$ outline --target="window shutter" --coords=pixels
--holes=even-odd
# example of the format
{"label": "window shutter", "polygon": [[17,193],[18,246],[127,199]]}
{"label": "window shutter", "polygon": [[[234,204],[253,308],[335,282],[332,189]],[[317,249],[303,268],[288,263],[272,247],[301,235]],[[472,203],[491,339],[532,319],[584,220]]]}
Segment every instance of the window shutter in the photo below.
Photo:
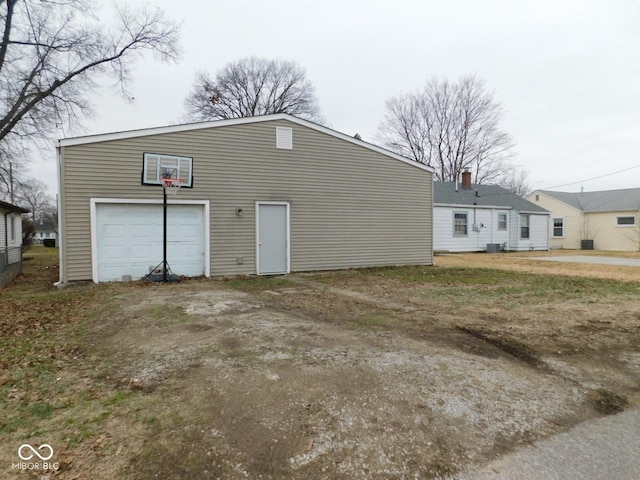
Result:
{"label": "window shutter", "polygon": [[292,128],[288,127],[276,127],[276,149],[287,149],[292,150]]}

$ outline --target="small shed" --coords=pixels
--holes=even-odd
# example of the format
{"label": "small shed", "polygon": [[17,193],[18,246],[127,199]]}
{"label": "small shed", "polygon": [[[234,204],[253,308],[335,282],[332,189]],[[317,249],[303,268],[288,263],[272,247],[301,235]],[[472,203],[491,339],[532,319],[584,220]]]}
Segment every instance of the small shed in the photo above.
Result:
{"label": "small shed", "polygon": [[163,190],[161,183],[164,172],[180,177],[184,182],[177,195],[169,199],[167,217],[167,261],[174,274],[187,276],[250,275],[274,275],[292,272],[389,265],[432,264],[433,172],[430,168],[386,150],[328,128],[285,114],[171,126],[64,139],[59,142],[60,207],[59,212],[60,279],[62,283],[83,280],[99,282],[143,277],[162,260]]}

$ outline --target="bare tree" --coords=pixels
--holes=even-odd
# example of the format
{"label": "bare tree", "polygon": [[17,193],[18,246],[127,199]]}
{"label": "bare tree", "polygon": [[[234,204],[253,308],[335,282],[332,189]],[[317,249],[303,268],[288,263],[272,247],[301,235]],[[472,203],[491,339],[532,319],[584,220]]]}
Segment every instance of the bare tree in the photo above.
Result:
{"label": "bare tree", "polygon": [[18,182],[15,186],[15,201],[20,205],[30,209],[31,216],[35,221],[43,215],[51,210],[53,205],[53,199],[49,194],[47,185],[43,182],[34,178],[30,178],[25,181]]}
{"label": "bare tree", "polygon": [[513,166],[511,166],[501,177],[497,179],[496,183],[510,191],[524,198],[533,190],[529,181],[529,176],[526,170]]}
{"label": "bare tree", "polygon": [[205,72],[201,72],[196,75],[192,91],[184,102],[189,120],[200,121],[235,118],[278,113],[288,113],[305,119],[323,123],[313,85],[306,77],[305,70],[294,62],[249,57],[227,64],[216,76],[215,81]]}
{"label": "bare tree", "polygon": [[378,130],[378,140],[387,147],[418,162],[426,164],[434,168],[437,180],[454,182],[465,169],[473,172],[473,183],[487,183],[494,182],[506,173],[509,167],[508,161],[512,155],[513,142],[509,136],[498,127],[503,113],[502,108],[486,90],[484,83],[475,76],[464,76],[455,84],[445,79],[431,79],[422,90],[392,98],[387,101],[385,118]]}
{"label": "bare tree", "polygon": [[162,61],[176,60],[178,53],[178,27],[166,19],[161,11],[145,8],[136,12],[123,7],[117,7],[117,24],[113,26],[94,16],[88,0],[1,0],[0,8],[0,172],[7,170],[6,162],[22,149],[22,142],[43,139],[55,126],[75,124],[82,114],[92,114],[87,96],[96,86],[97,76],[108,73],[125,95],[133,61],[146,51],[151,51]]}
{"label": "bare tree", "polygon": [[13,193],[18,179],[24,177],[24,157],[21,152],[13,148],[2,148],[5,147],[15,147],[9,143],[4,143],[0,142],[0,200],[4,200],[13,203],[12,193]]}

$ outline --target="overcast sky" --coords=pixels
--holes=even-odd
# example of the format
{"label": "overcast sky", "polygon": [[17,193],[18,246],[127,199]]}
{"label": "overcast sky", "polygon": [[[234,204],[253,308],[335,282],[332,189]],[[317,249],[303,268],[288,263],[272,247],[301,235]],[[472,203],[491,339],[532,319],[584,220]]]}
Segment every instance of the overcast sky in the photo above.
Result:
{"label": "overcast sky", "polygon": [[[463,74],[477,74],[505,109],[502,127],[517,143],[515,163],[528,171],[532,187],[569,191],[587,191],[640,187],[640,0],[538,0],[534,1],[460,0],[441,1],[381,0],[271,0],[149,0],[182,24],[183,59],[176,65],[159,64],[150,59],[137,63],[130,91],[135,101],[128,105],[115,90],[103,88],[95,98],[96,118],[86,122],[85,132],[65,132],[66,136],[101,133],[174,124],[184,113],[183,101],[190,90],[195,72],[204,69],[213,75],[228,62],[250,56],[297,61],[315,86],[321,110],[330,127],[350,135],[358,133],[367,141],[372,141],[383,118],[386,98],[417,89],[434,76],[456,80]],[[50,158],[33,161],[33,174],[56,190],[54,161]],[[626,171],[590,181],[586,180],[619,171]]]}

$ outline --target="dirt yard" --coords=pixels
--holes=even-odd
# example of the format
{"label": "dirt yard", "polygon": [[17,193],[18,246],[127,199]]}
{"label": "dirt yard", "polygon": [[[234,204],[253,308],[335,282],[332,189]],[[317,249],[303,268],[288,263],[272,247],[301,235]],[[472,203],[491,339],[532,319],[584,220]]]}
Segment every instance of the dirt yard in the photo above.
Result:
{"label": "dirt yard", "polygon": [[[271,479],[294,478],[331,479],[452,478],[518,448],[567,429],[587,419],[640,405],[640,268],[611,267],[610,281],[603,267],[540,263],[511,255],[436,256],[437,266],[360,270],[268,279],[194,280],[171,285],[131,284],[71,287],[65,294],[90,299],[89,315],[77,332],[78,348],[58,362],[48,379],[64,387],[51,391],[52,415],[1,430],[10,449],[0,450],[0,465],[9,465],[20,442],[53,445],[60,467],[56,473],[9,472],[52,479],[179,479]],[[17,401],[32,402],[29,386],[18,377],[17,368],[3,384]]]}

